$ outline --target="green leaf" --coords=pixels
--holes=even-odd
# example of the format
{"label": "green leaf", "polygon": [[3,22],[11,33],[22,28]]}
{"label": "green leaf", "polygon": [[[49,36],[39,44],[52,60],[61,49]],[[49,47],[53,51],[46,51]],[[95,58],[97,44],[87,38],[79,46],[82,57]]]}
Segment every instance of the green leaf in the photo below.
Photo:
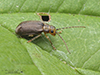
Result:
{"label": "green leaf", "polygon": [[78,68],[76,68],[76,72],[77,71],[83,75],[100,75],[100,72],[95,71],[86,69]]}
{"label": "green leaf", "polygon": [[[87,0],[59,0],[49,0],[51,1],[45,0],[20,0],[22,1],[14,0],[0,0],[0,51],[0,75],[10,74],[11,75],[15,75],[15,74],[19,75],[23,74],[28,75],[80,75],[99,75],[100,73],[100,23],[100,7],[99,0],[96,1],[92,0],[91,1]],[[54,36],[47,34],[50,38],[50,39],[57,50],[55,51],[52,47],[50,43],[47,38],[43,35],[32,42],[31,43],[27,43],[27,39],[17,37],[15,30],[16,28],[21,22],[31,20],[36,20],[41,21],[39,17],[36,13],[37,12],[50,12],[51,17],[51,21],[47,24],[52,25],[58,28],[66,27],[71,26],[84,26],[87,28],[78,28],[66,29],[62,30],[62,33],[60,34],[67,44],[68,47],[71,54],[69,54],[65,46],[65,45],[58,35]],[[91,15],[93,16],[88,16]]]}

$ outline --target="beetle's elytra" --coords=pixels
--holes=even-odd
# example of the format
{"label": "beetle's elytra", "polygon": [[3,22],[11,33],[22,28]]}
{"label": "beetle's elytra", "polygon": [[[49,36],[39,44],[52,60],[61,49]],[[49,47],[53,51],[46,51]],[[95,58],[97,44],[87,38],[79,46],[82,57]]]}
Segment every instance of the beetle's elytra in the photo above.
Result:
{"label": "beetle's elytra", "polygon": [[25,22],[21,22],[17,27],[15,31],[16,33],[17,34],[21,36],[28,35],[29,36],[38,35],[27,42],[30,42],[39,37],[40,37],[42,32],[44,32],[44,33],[46,37],[50,42],[53,48],[56,50],[56,49],[53,45],[51,41],[47,35],[45,34],[49,33],[54,36],[57,34],[58,34],[58,36],[62,39],[65,44],[68,51],[70,53],[65,41],[64,40],[60,35],[58,31],[57,33],[58,30],[72,28],[85,28],[85,26],[75,26],[69,27],[59,28],[57,29],[53,26],[46,23],[44,23],[40,21],[23,21]]}

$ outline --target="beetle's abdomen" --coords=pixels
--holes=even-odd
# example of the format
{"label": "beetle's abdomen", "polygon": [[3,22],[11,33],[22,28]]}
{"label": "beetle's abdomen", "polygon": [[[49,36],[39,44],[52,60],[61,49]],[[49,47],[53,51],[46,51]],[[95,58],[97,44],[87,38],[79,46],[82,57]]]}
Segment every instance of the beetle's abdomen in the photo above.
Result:
{"label": "beetle's abdomen", "polygon": [[41,33],[42,31],[43,33],[43,28],[44,24],[42,22],[38,21],[25,21],[21,23],[20,23],[17,27],[15,31],[17,34],[22,35],[37,35]]}

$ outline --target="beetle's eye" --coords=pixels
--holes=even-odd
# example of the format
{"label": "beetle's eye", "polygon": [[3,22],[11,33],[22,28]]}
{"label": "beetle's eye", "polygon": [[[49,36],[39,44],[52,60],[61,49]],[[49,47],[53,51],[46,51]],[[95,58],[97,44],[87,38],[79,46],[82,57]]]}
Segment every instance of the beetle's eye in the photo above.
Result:
{"label": "beetle's eye", "polygon": [[53,30],[51,30],[51,33],[53,33]]}

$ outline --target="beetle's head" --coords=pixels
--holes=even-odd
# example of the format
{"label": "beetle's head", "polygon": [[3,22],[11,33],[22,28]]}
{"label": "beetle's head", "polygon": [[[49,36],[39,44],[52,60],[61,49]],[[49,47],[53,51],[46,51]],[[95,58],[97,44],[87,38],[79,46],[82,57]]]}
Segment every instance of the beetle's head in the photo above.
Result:
{"label": "beetle's head", "polygon": [[56,28],[54,26],[50,25],[47,25],[47,24],[43,26],[43,30],[45,33],[49,33],[54,36],[56,35]]}
{"label": "beetle's head", "polygon": [[56,35],[56,28],[54,26],[50,26],[49,33],[54,36]]}

